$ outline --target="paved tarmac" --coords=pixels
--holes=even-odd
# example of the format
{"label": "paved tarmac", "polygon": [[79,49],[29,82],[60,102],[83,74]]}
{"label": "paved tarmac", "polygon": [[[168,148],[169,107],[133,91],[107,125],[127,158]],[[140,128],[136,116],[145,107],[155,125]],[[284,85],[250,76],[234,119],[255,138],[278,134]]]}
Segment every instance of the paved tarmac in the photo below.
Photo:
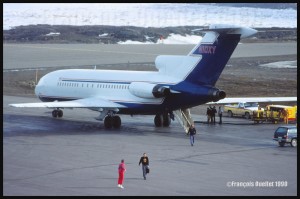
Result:
{"label": "paved tarmac", "polygon": [[[52,118],[51,110],[42,108],[32,109],[7,107],[10,103],[39,101],[35,98],[3,96],[3,196],[19,195],[26,196],[55,196],[60,195],[83,196],[100,196],[104,195],[121,196],[125,195],[136,196],[269,196],[297,196],[297,149],[290,146],[280,147],[272,140],[273,132],[281,124],[263,124],[255,125],[251,122],[243,119],[223,117],[224,124],[208,125],[200,122],[205,121],[205,116],[193,115],[194,119],[201,123],[196,123],[197,132],[193,148],[189,143],[189,137],[186,136],[178,122],[173,122],[169,128],[156,128],[153,123],[153,116],[122,116],[122,128],[106,130],[103,123],[93,119],[98,113],[84,109],[64,110],[64,117],[59,119]],[[125,159],[127,169],[124,182],[125,189],[117,188],[117,168],[121,159]],[[151,170],[145,181],[142,176],[142,168],[138,166],[139,158],[145,151],[149,157]]]}

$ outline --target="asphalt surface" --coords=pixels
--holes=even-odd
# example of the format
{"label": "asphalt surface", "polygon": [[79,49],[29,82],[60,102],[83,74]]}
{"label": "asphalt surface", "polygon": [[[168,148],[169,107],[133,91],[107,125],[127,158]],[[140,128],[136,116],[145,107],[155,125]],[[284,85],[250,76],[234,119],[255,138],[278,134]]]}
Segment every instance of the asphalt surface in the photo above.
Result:
{"label": "asphalt surface", "polygon": [[[122,128],[106,130],[103,123],[92,119],[97,116],[97,112],[82,109],[64,110],[64,117],[59,119],[52,118],[50,109],[24,109],[8,107],[8,103],[27,102],[34,102],[39,100],[31,98],[8,96],[3,96],[3,196],[17,195],[28,196],[52,196],[63,195],[80,196],[84,195],[93,196],[111,195],[120,196],[124,195],[137,196],[239,196],[297,196],[297,149],[290,146],[280,147],[272,140],[273,132],[281,124],[262,124],[256,125],[249,121],[238,118],[223,118],[224,124],[209,125],[204,123],[206,116],[194,115],[197,132],[194,147],[190,145],[188,136],[186,136],[178,122],[173,122],[169,128],[156,128],[153,123],[153,116],[122,116]],[[117,187],[118,174],[117,169],[121,159],[124,159],[127,169],[124,182],[125,190]],[[139,159],[145,151],[148,155],[150,162],[150,173],[144,181],[141,166],[138,166]]]}

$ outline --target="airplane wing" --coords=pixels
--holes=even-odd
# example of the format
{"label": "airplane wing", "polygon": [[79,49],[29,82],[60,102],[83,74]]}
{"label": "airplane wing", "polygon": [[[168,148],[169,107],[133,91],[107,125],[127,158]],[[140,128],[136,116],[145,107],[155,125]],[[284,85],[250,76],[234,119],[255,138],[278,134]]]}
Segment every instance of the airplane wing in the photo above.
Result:
{"label": "airplane wing", "polygon": [[124,108],[125,106],[119,104],[102,98],[98,98],[95,97],[91,98],[87,98],[69,101],[61,101],[47,102],[27,103],[13,104],[9,104],[9,106],[16,107],[34,107],[59,108],[93,108],[97,107],[102,108]]}
{"label": "airplane wing", "polygon": [[220,100],[216,102],[210,102],[205,104],[226,104],[231,103],[248,102],[282,102],[297,101],[297,97],[245,97],[243,98],[227,98]]}

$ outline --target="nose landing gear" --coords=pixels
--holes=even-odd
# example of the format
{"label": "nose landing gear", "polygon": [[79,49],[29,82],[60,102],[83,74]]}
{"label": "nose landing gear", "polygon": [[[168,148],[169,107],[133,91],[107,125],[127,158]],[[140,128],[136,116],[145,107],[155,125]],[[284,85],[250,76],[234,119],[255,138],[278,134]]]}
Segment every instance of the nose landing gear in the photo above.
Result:
{"label": "nose landing gear", "polygon": [[60,119],[63,115],[63,111],[59,109],[56,109],[52,111],[52,116],[55,118],[59,117]]}

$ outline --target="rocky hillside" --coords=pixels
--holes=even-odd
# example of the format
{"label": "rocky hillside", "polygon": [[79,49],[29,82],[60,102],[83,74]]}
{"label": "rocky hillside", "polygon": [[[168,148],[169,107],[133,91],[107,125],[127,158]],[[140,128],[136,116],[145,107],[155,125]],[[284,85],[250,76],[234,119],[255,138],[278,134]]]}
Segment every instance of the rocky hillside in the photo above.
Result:
{"label": "rocky hillside", "polygon": [[[192,33],[192,29],[203,28],[198,26],[190,26],[172,27],[158,28],[150,27],[146,28],[142,27],[126,26],[79,26],[57,25],[29,25],[27,26],[19,26],[9,30],[3,30],[3,43],[93,43],[116,44],[117,42],[129,40],[143,42],[151,42],[156,43],[161,38],[167,38],[171,33],[183,35],[189,34],[187,35],[195,34],[202,35],[198,32]],[[274,41],[297,41],[297,28],[257,28],[260,32],[257,33],[254,38],[247,40],[253,42]]]}

